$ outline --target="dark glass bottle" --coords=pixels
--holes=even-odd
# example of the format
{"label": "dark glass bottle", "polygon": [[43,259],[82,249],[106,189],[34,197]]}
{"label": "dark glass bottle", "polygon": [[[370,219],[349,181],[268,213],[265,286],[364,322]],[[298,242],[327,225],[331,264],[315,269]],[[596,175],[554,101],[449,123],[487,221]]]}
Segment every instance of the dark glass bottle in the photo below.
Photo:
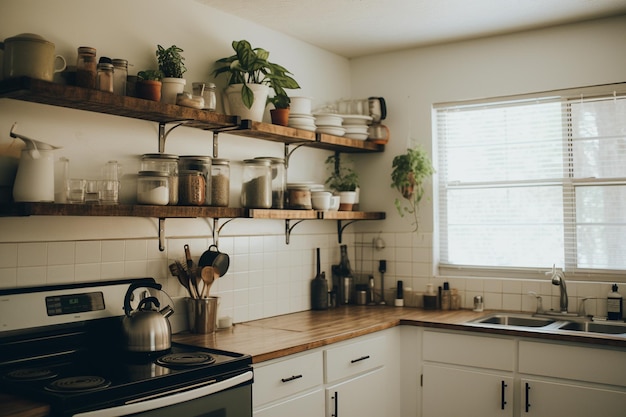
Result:
{"label": "dark glass bottle", "polygon": [[339,281],[340,304],[349,304],[353,303],[354,281],[353,273],[348,256],[347,249],[347,245],[341,245],[340,248],[341,258],[337,270]]}
{"label": "dark glass bottle", "polygon": [[329,305],[328,300],[329,295],[328,290],[328,285],[325,276],[325,272],[321,272],[320,261],[320,248],[316,248],[317,269],[317,273],[311,284],[311,308],[314,310],[323,310],[327,309]]}

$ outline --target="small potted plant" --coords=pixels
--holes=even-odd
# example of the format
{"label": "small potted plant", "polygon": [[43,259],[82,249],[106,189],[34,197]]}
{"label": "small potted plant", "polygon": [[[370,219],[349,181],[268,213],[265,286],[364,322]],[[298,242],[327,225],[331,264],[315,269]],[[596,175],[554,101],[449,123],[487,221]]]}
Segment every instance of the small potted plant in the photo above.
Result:
{"label": "small potted plant", "polygon": [[341,164],[340,156],[339,152],[327,157],[325,163],[330,174],[325,182],[340,198],[340,203],[339,210],[348,211],[352,210],[357,201],[357,191],[359,187],[359,181],[358,174],[350,167]]}
{"label": "small potted plant", "polygon": [[172,104],[176,104],[177,93],[183,93],[186,81],[182,76],[187,70],[183,63],[185,59],[181,54],[183,50],[175,45],[165,48],[157,44],[156,54],[159,68],[163,76],[162,81],[163,84],[162,89],[161,102]]}
{"label": "small potted plant", "polygon": [[270,87],[274,90],[277,95],[286,95],[284,89],[296,89],[300,88],[299,84],[291,77],[291,73],[283,67],[268,61],[269,52],[261,48],[252,48],[250,43],[245,40],[231,42],[235,54],[216,61],[217,67],[212,74],[217,77],[223,74],[227,75],[227,87],[225,91],[230,108],[230,113],[246,119],[257,121],[262,121],[264,111],[266,106]]}
{"label": "small potted plant", "polygon": [[144,70],[138,72],[137,76],[136,93],[137,97],[155,101],[160,101],[162,84],[161,80],[162,78],[162,73],[158,70]]}
{"label": "small potted plant", "polygon": [[392,171],[391,175],[392,181],[391,187],[400,192],[402,199],[396,198],[394,202],[397,209],[402,218],[407,214],[412,215],[414,219],[414,232],[417,232],[419,227],[418,217],[419,209],[419,204],[424,194],[424,181],[435,172],[428,154],[420,147],[406,149],[406,153],[394,157],[392,163]]}
{"label": "small potted plant", "polygon": [[268,103],[273,104],[275,109],[270,109],[270,113],[273,124],[284,126],[288,126],[289,115],[290,111],[290,98],[285,94],[278,94],[278,93],[272,97],[268,98]]}

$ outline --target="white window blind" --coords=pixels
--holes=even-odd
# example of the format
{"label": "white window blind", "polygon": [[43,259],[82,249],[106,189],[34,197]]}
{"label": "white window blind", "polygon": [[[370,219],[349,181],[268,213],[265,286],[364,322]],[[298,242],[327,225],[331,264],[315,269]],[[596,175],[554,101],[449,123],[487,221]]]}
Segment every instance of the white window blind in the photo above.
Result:
{"label": "white window blind", "polygon": [[460,272],[478,268],[547,270],[554,264],[568,272],[588,275],[626,271],[626,85],[606,86],[473,102],[444,104],[435,106],[436,139],[438,154],[438,219],[440,273],[447,268]]}

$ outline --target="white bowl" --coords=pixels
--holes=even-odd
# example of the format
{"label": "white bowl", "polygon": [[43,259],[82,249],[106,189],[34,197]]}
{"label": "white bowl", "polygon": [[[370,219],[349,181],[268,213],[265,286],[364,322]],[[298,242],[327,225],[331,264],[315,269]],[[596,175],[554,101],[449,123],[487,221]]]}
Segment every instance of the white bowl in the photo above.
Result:
{"label": "white bowl", "polygon": [[347,134],[347,133],[343,136],[352,139],[365,141],[368,137],[368,133],[353,133]]}
{"label": "white bowl", "polygon": [[316,125],[321,126],[319,125],[326,126],[335,126],[340,127],[342,126],[343,118],[342,116],[336,114],[332,114],[318,113],[319,114],[314,114],[315,120]]}
{"label": "white bowl", "polygon": [[359,134],[368,133],[369,129],[367,125],[346,125],[344,128],[346,133],[350,134],[355,133]]}
{"label": "white bowl", "polygon": [[297,114],[311,114],[311,105],[312,99],[309,97],[300,97],[296,96],[290,98],[290,111]]}
{"label": "white bowl", "polygon": [[331,204],[331,193],[327,192],[312,192],[311,195],[312,208],[315,210],[324,210],[322,211],[329,210]]}
{"label": "white bowl", "polygon": [[343,124],[344,126],[349,125],[366,125],[372,122],[373,118],[371,116],[359,115],[342,115],[343,119]]}
{"label": "white bowl", "polygon": [[319,133],[323,133],[336,136],[344,136],[346,130],[340,127],[336,127],[320,126],[318,124],[316,131]]}

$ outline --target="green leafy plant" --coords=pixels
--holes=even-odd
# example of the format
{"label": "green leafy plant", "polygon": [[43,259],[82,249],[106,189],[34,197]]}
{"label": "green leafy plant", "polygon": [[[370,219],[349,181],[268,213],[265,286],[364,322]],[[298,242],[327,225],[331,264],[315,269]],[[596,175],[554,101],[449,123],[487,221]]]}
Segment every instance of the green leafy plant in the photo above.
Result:
{"label": "green leafy plant", "polygon": [[268,103],[269,103],[273,104],[276,109],[286,109],[290,107],[290,98],[285,94],[277,94],[272,97],[267,98]]}
{"label": "green leafy plant", "polygon": [[161,71],[159,70],[144,70],[138,72],[137,77],[141,80],[148,80],[159,81],[162,79],[163,75]]}
{"label": "green leafy plant", "polygon": [[156,53],[159,69],[162,73],[164,77],[183,78],[183,75],[187,70],[183,63],[185,59],[181,54],[183,50],[175,45],[168,48],[165,48],[158,44]]}
{"label": "green leafy plant", "polygon": [[290,76],[292,75],[288,70],[281,66],[268,61],[269,56],[269,52],[261,48],[252,48],[250,43],[246,40],[232,41],[232,48],[236,51],[234,55],[217,60],[216,63],[218,66],[212,74],[217,77],[225,73],[228,77],[228,85],[239,84],[243,84],[241,92],[244,105],[250,109],[254,101],[254,96],[252,91],[247,84],[265,84],[274,90],[276,96],[287,96],[285,89],[296,89],[300,88],[299,84]]}
{"label": "green leafy plant", "polygon": [[358,174],[350,167],[341,164],[340,153],[332,154],[326,159],[325,163],[330,174],[325,183],[332,189],[339,192],[346,191],[356,191],[359,185],[359,181]]}
{"label": "green leafy plant", "polygon": [[402,195],[402,199],[396,198],[394,203],[401,217],[407,214],[413,215],[414,219],[415,232],[419,229],[418,214],[419,204],[424,194],[423,182],[435,172],[428,154],[420,147],[406,149],[406,153],[394,157],[392,163],[392,171],[391,176],[392,182],[391,187],[399,191]]}

